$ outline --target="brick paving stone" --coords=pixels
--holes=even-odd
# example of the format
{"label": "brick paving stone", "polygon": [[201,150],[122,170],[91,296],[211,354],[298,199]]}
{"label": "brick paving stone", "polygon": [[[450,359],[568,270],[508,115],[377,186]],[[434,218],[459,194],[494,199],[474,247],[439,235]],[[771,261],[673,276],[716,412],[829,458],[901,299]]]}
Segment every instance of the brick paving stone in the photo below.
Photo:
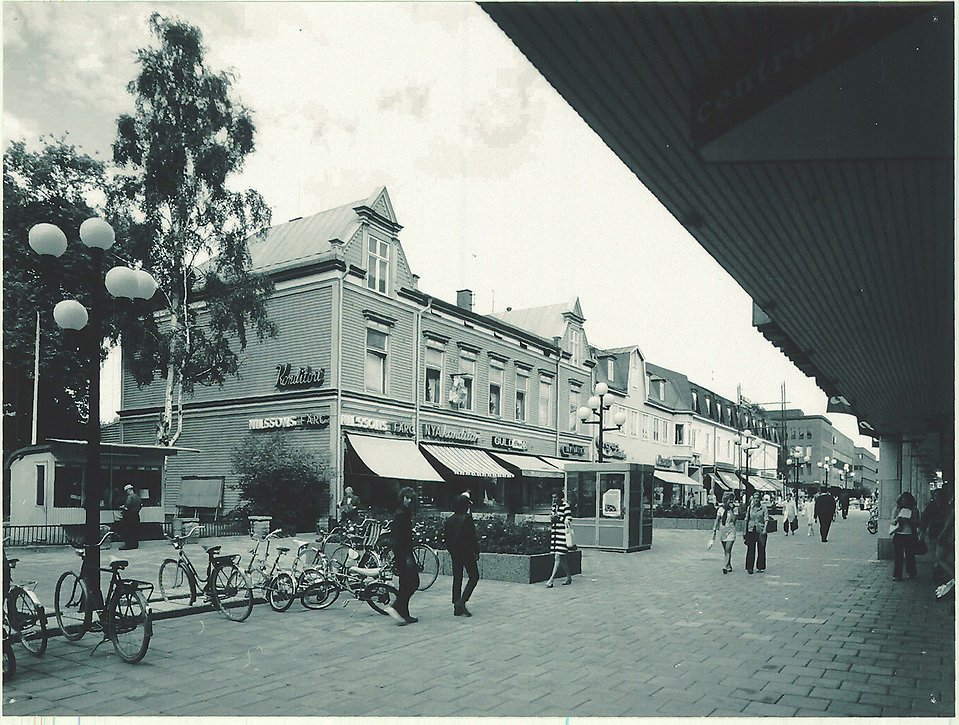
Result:
{"label": "brick paving stone", "polygon": [[784,706],[814,710],[822,714],[825,713],[830,703],[829,700],[810,697],[793,694],[785,694],[776,703]]}
{"label": "brick paving stone", "polygon": [[875,716],[875,707],[868,704],[843,701],[837,700],[833,700],[827,709],[827,714],[837,716],[863,716],[861,717]]}
{"label": "brick paving stone", "polygon": [[847,690],[834,689],[821,687],[815,687],[810,691],[810,696],[819,698],[828,699],[832,701],[837,701],[856,702],[859,698],[859,693]]}
{"label": "brick paving stone", "polygon": [[840,689],[861,693],[886,694],[889,690],[888,686],[874,683],[864,682],[857,682],[845,680],[840,683]]}
{"label": "brick paving stone", "polygon": [[802,685],[798,685],[790,683],[771,682],[762,688],[761,692],[782,695],[790,694],[791,695],[804,696],[809,694],[812,690],[812,686]]}
{"label": "brick paving stone", "polygon": [[786,705],[776,704],[770,704],[759,702],[751,702],[741,713],[747,716],[762,716],[791,717],[795,715],[797,708]]}

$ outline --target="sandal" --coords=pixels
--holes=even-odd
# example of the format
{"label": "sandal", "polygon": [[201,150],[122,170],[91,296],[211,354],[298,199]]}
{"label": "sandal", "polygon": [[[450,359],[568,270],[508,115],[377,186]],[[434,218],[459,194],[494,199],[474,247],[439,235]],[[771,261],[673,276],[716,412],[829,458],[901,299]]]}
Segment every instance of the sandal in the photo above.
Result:
{"label": "sandal", "polygon": [[545,588],[553,588],[553,584],[552,582],[548,582],[545,586],[547,587]]}

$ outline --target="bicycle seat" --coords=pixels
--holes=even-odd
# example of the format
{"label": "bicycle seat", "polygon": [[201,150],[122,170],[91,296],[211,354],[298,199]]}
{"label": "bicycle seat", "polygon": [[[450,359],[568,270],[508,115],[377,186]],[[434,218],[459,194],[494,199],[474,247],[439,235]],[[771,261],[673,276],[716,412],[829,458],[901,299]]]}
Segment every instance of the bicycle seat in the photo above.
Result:
{"label": "bicycle seat", "polygon": [[289,552],[291,548],[285,547],[277,547],[277,550],[279,554],[283,554]]}
{"label": "bicycle seat", "polygon": [[215,556],[221,551],[221,546],[217,545],[217,546],[206,547],[206,546],[203,547],[207,554],[211,557]]}
{"label": "bicycle seat", "polygon": [[126,560],[111,560],[109,564],[109,568],[114,571],[119,571],[125,569],[130,563]]}

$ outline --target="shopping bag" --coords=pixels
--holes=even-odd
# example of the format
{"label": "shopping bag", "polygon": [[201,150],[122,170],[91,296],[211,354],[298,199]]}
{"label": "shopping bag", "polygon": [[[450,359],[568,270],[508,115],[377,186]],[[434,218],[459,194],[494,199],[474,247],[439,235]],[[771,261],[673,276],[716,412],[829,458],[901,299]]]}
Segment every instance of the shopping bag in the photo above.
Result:
{"label": "shopping bag", "polygon": [[794,533],[799,528],[798,519],[794,519],[790,521],[790,528]]}
{"label": "shopping bag", "polygon": [[774,518],[770,517],[767,521],[766,529],[766,533],[773,533],[778,531],[778,521]]}
{"label": "shopping bag", "polygon": [[566,546],[568,550],[573,550],[577,549],[572,529],[567,523],[565,530],[565,538]]}

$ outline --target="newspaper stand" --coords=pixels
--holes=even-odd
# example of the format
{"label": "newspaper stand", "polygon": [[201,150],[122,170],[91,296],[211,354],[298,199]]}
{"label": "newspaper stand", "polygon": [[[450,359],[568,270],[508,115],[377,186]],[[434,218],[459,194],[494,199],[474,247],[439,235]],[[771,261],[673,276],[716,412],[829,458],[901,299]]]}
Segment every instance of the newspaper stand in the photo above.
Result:
{"label": "newspaper stand", "polygon": [[654,466],[622,462],[608,463],[571,463],[565,465],[567,499],[572,511],[572,527],[577,547],[629,552],[649,549],[652,544]]}

